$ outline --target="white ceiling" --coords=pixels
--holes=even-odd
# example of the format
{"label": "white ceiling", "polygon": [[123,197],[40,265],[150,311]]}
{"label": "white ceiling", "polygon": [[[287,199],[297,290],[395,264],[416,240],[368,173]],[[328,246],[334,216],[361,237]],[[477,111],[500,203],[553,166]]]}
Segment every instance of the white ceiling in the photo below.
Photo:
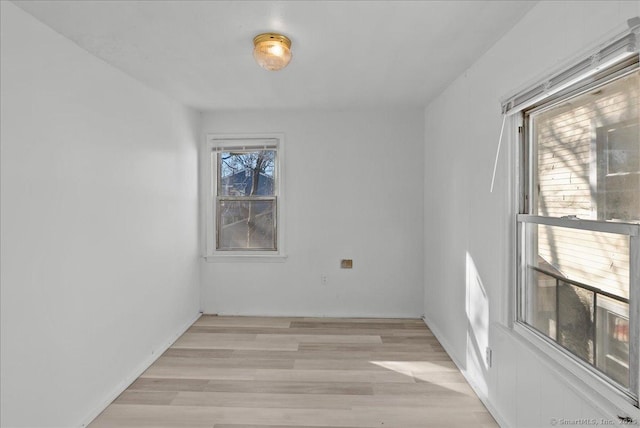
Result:
{"label": "white ceiling", "polygon": [[[515,1],[110,1],[14,1],[18,6],[85,49],[140,81],[169,95],[185,104],[201,110],[287,108],[347,108],[423,106],[466,69],[507,31],[533,6],[534,2]],[[258,67],[252,56],[252,39],[256,34],[269,31],[281,32],[292,39],[293,60],[287,68],[279,72],[269,72]]]}

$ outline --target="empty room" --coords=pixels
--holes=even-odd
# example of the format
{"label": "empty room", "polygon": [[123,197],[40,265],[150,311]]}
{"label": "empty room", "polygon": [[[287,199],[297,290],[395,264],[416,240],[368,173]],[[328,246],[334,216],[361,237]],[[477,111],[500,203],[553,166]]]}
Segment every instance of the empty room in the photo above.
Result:
{"label": "empty room", "polygon": [[1,0],[0,5],[0,273],[0,423],[2,427],[414,428],[467,427],[638,426],[640,417],[640,1],[194,1],[54,1]]}

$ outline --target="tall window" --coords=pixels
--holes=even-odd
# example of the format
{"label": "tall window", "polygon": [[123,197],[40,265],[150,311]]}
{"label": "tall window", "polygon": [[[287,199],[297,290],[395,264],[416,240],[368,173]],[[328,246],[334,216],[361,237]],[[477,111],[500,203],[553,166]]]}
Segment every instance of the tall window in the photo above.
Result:
{"label": "tall window", "polygon": [[519,243],[519,276],[517,321],[528,327],[624,395],[637,406],[639,375],[638,301],[640,293],[640,74],[637,55],[575,83],[521,111],[521,205],[518,217]]}
{"label": "tall window", "polygon": [[281,247],[281,232],[279,234],[281,185],[281,155],[282,149],[281,138],[225,138],[210,135],[207,148],[210,155],[209,169],[211,186],[207,213],[208,245],[208,255],[279,255]]}

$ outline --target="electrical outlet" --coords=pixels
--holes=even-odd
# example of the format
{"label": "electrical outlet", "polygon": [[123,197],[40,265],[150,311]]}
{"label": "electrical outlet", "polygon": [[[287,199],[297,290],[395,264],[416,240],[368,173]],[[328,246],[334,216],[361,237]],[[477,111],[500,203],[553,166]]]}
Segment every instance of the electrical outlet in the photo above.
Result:
{"label": "electrical outlet", "polygon": [[485,358],[487,367],[490,368],[492,365],[492,352],[491,348],[487,347],[486,349],[486,353]]}
{"label": "electrical outlet", "polygon": [[328,279],[326,274],[325,274],[321,274],[320,278],[321,284],[325,285],[326,283],[327,285]]}

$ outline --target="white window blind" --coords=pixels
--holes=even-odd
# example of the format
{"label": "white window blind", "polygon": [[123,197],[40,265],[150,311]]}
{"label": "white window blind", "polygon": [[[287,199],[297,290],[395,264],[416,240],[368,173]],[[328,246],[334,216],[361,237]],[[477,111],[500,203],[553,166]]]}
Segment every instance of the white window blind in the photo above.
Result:
{"label": "white window blind", "polygon": [[257,139],[248,141],[246,140],[238,140],[230,139],[228,140],[215,140],[215,144],[212,148],[212,152],[226,152],[230,151],[237,152],[250,150],[263,149],[261,150],[276,149],[278,146],[278,140],[274,139]]}
{"label": "white window blind", "polygon": [[592,51],[577,59],[562,68],[562,70],[551,74],[535,84],[528,87],[503,101],[502,106],[502,113],[508,115],[516,113],[556,94],[574,84],[596,74],[601,70],[606,69],[615,64],[623,61],[639,53],[640,37],[640,17],[634,17],[627,21],[628,29],[621,34]]}

